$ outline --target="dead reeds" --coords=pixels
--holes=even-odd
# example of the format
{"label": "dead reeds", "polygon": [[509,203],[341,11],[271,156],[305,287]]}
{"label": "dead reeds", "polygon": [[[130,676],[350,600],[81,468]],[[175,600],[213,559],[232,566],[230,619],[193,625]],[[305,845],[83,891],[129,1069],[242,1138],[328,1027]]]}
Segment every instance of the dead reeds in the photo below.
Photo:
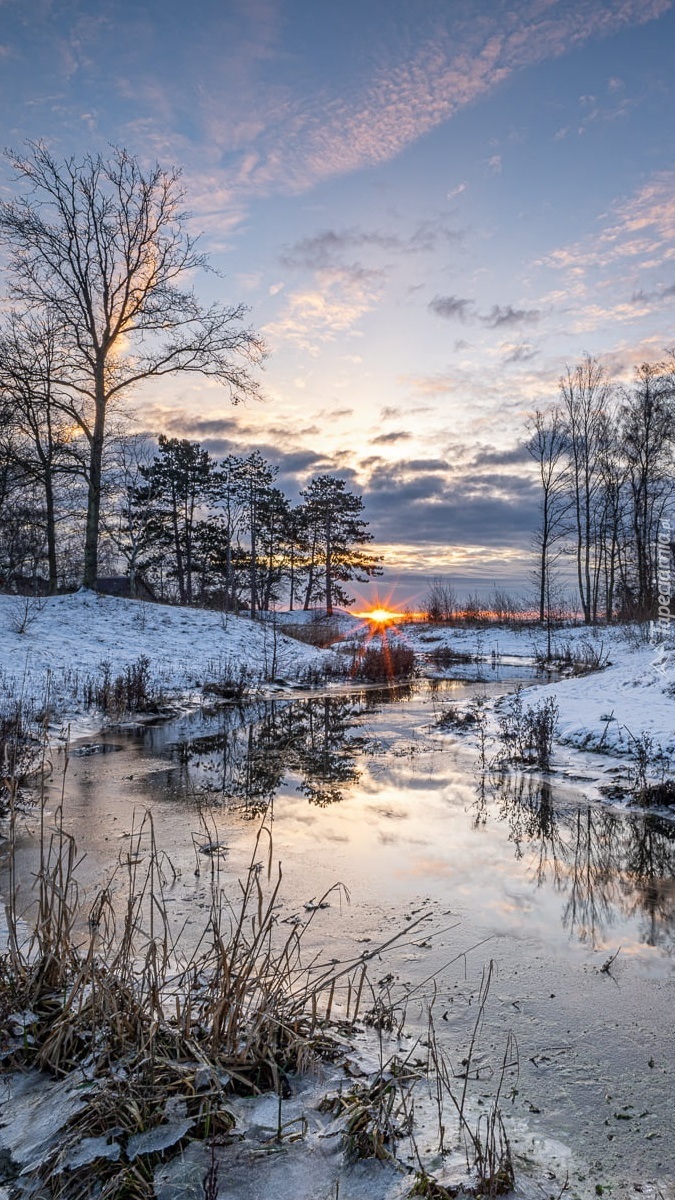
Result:
{"label": "dead reeds", "polygon": [[[277,920],[283,872],[273,864],[270,828],[263,822],[255,840],[250,865],[234,899],[226,894],[218,858],[212,859],[210,908],[196,945],[187,953],[167,914],[166,888],[175,873],[157,844],[152,814],[146,812],[137,823],[114,871],[92,903],[86,900],[77,883],[78,849],[65,828],[62,805],[48,818],[43,803],[40,820],[40,860],[30,907],[20,913],[18,884],[11,866],[7,949],[0,959],[0,1023],[9,1030],[1,1050],[5,1067],[33,1067],[89,1087],[87,1104],[70,1119],[57,1145],[45,1157],[35,1175],[35,1195],[84,1200],[95,1172],[98,1196],[152,1196],[152,1168],[164,1156],[178,1152],[186,1138],[211,1138],[232,1128],[231,1096],[273,1090],[281,1096],[287,1075],[305,1069],[312,1060],[334,1057],[339,1047],[333,1011],[346,1028],[358,1017],[368,954],[344,964],[304,958],[301,943],[315,913],[325,907],[323,896],[303,924],[287,926]],[[16,820],[10,820],[10,863],[14,863]]]}
{"label": "dead reeds", "polygon": [[[274,860],[270,825],[264,820],[255,837],[248,869],[240,882],[224,878],[223,856],[210,853],[210,900],[201,929],[188,940],[170,921],[166,894],[177,873],[158,844],[151,812],[138,817],[113,871],[92,901],[78,886],[78,846],[64,825],[63,796],[53,815],[40,807],[39,860],[31,902],[22,912],[16,873],[16,811],[10,810],[10,865],[7,950],[0,958],[0,1027],[6,1031],[0,1049],[5,1068],[32,1067],[63,1080],[86,1097],[36,1164],[22,1174],[22,1195],[42,1200],[151,1199],[158,1164],[180,1153],[190,1140],[222,1141],[234,1126],[233,1096],[273,1091],[279,1096],[279,1140],[283,1133],[280,1107],[290,1076],[316,1062],[340,1058],[358,1017],[380,1040],[380,1070],[331,1100],[330,1111],[341,1121],[346,1158],[397,1159],[397,1146],[404,1138],[414,1142],[414,1088],[430,1081],[437,1094],[440,1149],[446,1134],[445,1108],[454,1108],[454,1128],[465,1141],[476,1195],[495,1196],[507,1191],[514,1178],[510,1150],[499,1107],[502,1082],[514,1067],[513,1043],[507,1044],[493,1105],[476,1123],[469,1115],[468,1088],[492,973],[490,968],[480,990],[477,1021],[459,1082],[437,1042],[431,1016],[426,1037],[405,1056],[384,1054],[385,1038],[400,1039],[409,991],[397,1007],[387,975],[376,993],[367,981],[367,964],[397,942],[407,942],[428,914],[422,914],[384,943],[344,964],[305,953],[306,933],[334,888],[309,906],[303,923],[286,923],[279,919],[283,875]],[[420,1164],[418,1195],[445,1195]],[[416,1057],[420,1044],[427,1047],[427,1056]]]}

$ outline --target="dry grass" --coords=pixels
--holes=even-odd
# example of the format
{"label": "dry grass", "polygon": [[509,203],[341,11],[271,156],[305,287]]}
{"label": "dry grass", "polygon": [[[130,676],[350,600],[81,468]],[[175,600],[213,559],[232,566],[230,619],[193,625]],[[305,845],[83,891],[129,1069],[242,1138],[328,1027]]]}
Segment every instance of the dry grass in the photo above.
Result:
{"label": "dry grass", "polygon": [[[222,1140],[233,1127],[232,1096],[273,1090],[282,1099],[289,1075],[344,1052],[344,1034],[352,1031],[369,994],[373,1006],[360,1018],[380,1036],[380,1071],[326,1102],[342,1120],[346,1158],[395,1159],[397,1145],[404,1137],[414,1143],[414,1088],[419,1079],[436,1089],[440,1151],[446,1130],[444,1107],[455,1109],[455,1127],[464,1138],[476,1195],[498,1196],[513,1186],[513,1167],[499,1105],[502,1083],[515,1067],[513,1042],[507,1044],[494,1101],[475,1127],[467,1114],[468,1088],[493,969],[489,969],[480,991],[476,1023],[459,1085],[437,1042],[431,1016],[426,1038],[426,1061],[414,1058],[418,1042],[405,1059],[383,1054],[384,1037],[399,1035],[410,993],[397,1014],[387,975],[376,994],[367,982],[367,964],[396,942],[406,940],[428,915],[421,915],[385,943],[346,963],[305,960],[302,938],[327,898],[321,896],[303,924],[284,925],[278,918],[283,872],[274,863],[270,828],[264,821],[255,838],[249,866],[234,899],[225,894],[218,855],[212,857],[210,907],[195,948],[183,952],[181,934],[169,922],[165,890],[176,874],[157,844],[151,813],[140,817],[114,871],[91,904],[77,885],[78,850],[64,823],[62,804],[50,818],[43,803],[40,810],[40,856],[30,912],[19,913],[15,862],[17,812],[10,789],[10,881],[8,950],[0,959],[0,1027],[6,1030],[1,1055],[9,1068],[33,1067],[86,1089],[87,1103],[69,1120],[39,1166],[22,1175],[23,1195],[41,1200],[152,1200],[156,1167],[192,1139]],[[425,1173],[420,1159],[416,1195],[451,1195]],[[10,1014],[22,1014],[22,1033],[12,1033]]]}
{"label": "dry grass", "polygon": [[87,708],[96,708],[106,715],[116,717],[131,713],[158,713],[165,705],[165,699],[160,686],[151,676],[149,659],[142,654],[135,662],[128,665],[117,675],[113,675],[112,664],[106,661],[99,664],[97,676],[87,678],[82,687],[82,697]]}
{"label": "dry grass", "polygon": [[348,1161],[371,1158],[382,1161],[395,1159],[397,1143],[412,1133],[412,1090],[421,1073],[411,1065],[411,1055],[404,1060],[395,1055],[380,1069],[372,1082],[354,1084],[349,1090],[324,1098],[319,1111],[328,1112],[343,1120],[343,1143]]}
{"label": "dry grass", "polygon": [[16,701],[8,704],[0,714],[0,816],[5,816],[17,801],[23,787],[38,773],[45,758],[44,745],[44,719],[40,722],[28,716],[21,701]]}
{"label": "dry grass", "polygon": [[409,679],[414,675],[416,664],[415,654],[408,646],[384,643],[380,646],[369,646],[356,659],[353,672],[356,677],[368,682],[384,682]]}
{"label": "dry grass", "polygon": [[338,622],[327,617],[321,617],[306,623],[291,621],[280,622],[277,627],[279,632],[299,642],[318,648],[327,648],[342,640],[343,636]]}
{"label": "dry grass", "polygon": [[[32,933],[22,936],[26,914],[18,913],[15,862],[16,812],[10,813],[10,863],[9,946],[0,960],[0,1025],[12,1013],[26,1014],[23,1036],[6,1038],[2,1049],[6,1066],[37,1068],[59,1078],[83,1071],[92,1088],[86,1106],[68,1123],[59,1143],[34,1174],[35,1196],[85,1200],[96,1178],[98,1197],[150,1197],[154,1167],[164,1156],[177,1153],[186,1138],[206,1138],[225,1133],[234,1125],[227,1099],[234,1093],[282,1092],[287,1075],[337,1052],[332,1013],[340,998],[341,1028],[357,1020],[369,953],[347,963],[303,962],[302,941],[313,914],[301,926],[282,926],[277,921],[282,872],[273,868],[271,835],[266,823],[259,829],[248,870],[234,902],[224,894],[217,861],[213,864],[210,909],[196,949],[185,958],[168,920],[165,888],[173,868],[157,846],[152,816],[147,812],[137,825],[115,871],[92,904],[86,904],[77,883],[78,851],[64,825],[62,807],[49,819],[41,807],[40,857],[31,916]],[[90,1139],[107,1139],[107,1149],[88,1159]],[[145,1149],[136,1151],[138,1135],[149,1134]]]}

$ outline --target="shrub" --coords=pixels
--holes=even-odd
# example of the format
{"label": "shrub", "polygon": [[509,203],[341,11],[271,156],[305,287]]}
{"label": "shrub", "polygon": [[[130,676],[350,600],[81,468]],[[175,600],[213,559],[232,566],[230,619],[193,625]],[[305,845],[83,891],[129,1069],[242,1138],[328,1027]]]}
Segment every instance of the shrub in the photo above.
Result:
{"label": "shrub", "polygon": [[113,678],[111,662],[104,661],[99,666],[99,675],[97,679],[88,679],[84,685],[84,699],[87,706],[96,708],[107,715],[121,715],[125,713],[150,713],[159,711],[162,704],[162,692],[152,680],[150,674],[150,660],[142,654],[136,662],[129,665],[118,675]]}
{"label": "shrub", "polygon": [[540,652],[536,657],[537,666],[553,666],[575,676],[581,676],[601,670],[610,665],[609,655],[605,650],[602,640],[597,645],[587,638],[582,638],[575,644],[568,641],[562,648],[558,646],[554,647],[550,655]]}
{"label": "shrub", "polygon": [[511,763],[535,765],[543,769],[549,769],[559,710],[554,700],[550,698],[534,706],[525,708],[520,688],[510,699],[506,708],[499,720],[499,736],[504,751],[503,760]]}
{"label": "shrub", "polygon": [[415,654],[409,647],[385,644],[380,647],[371,646],[366,649],[356,663],[354,672],[355,676],[368,682],[381,682],[390,680],[407,679],[414,675],[415,665]]}
{"label": "shrub", "polygon": [[436,577],[432,581],[428,592],[423,601],[423,610],[429,622],[449,622],[456,616],[458,609],[458,602],[456,592],[452,585],[444,581],[442,577]]}

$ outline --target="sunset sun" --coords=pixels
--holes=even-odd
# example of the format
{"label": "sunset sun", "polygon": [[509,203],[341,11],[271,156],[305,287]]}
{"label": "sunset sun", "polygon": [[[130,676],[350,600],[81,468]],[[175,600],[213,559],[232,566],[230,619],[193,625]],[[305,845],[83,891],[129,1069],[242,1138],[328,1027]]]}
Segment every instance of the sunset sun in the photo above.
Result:
{"label": "sunset sun", "polygon": [[364,619],[380,624],[388,623],[401,619],[403,614],[380,607],[375,608],[356,614]]}

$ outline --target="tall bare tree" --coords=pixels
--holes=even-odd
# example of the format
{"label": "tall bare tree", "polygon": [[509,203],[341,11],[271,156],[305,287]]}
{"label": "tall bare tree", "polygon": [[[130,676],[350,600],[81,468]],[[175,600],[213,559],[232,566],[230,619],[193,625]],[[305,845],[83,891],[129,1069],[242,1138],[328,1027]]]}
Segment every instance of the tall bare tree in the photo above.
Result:
{"label": "tall bare tree", "polygon": [[601,453],[606,425],[606,411],[611,392],[603,367],[593,358],[587,356],[572,371],[569,367],[560,381],[560,387],[568,447],[576,541],[575,551],[580,599],[585,623],[590,624],[596,621],[599,579],[598,568],[601,554],[598,538],[598,518],[602,495]]}
{"label": "tall bare tree", "polygon": [[124,148],[114,148],[107,159],[99,155],[57,162],[43,143],[28,143],[26,153],[8,155],[25,195],[0,203],[0,240],[9,250],[12,298],[21,308],[41,310],[60,330],[64,368],[58,382],[60,401],[88,442],[87,484],[88,496],[84,554],[84,585],[92,588],[96,583],[103,456],[110,405],[144,380],[188,371],[220,380],[234,401],[259,392],[249,368],[262,358],[262,344],[253,332],[242,325],[246,309],[217,303],[205,308],[186,285],[192,271],[207,264],[189,231],[179,172],[155,166],[147,171]]}
{"label": "tall bare tree", "polygon": [[626,395],[622,413],[621,431],[629,493],[629,506],[634,562],[632,605],[635,615],[645,617],[653,614],[658,605],[657,562],[660,522],[675,494],[673,475],[675,466],[675,380],[669,363],[642,364],[637,370],[634,388]]}
{"label": "tall bare tree", "polygon": [[528,426],[529,439],[526,444],[529,453],[536,465],[541,492],[539,521],[535,536],[535,544],[537,555],[537,578],[539,609],[539,618],[542,624],[550,613],[550,605],[553,564],[560,551],[560,544],[567,531],[570,504],[568,488],[569,480],[566,457],[568,444],[563,417],[558,407],[546,412],[537,409],[530,419]]}
{"label": "tall bare tree", "polygon": [[49,593],[55,593],[58,582],[57,535],[57,483],[60,475],[79,472],[81,468],[68,418],[60,407],[55,381],[61,371],[58,330],[50,320],[33,315],[22,318],[13,313],[0,332],[0,393],[4,398],[8,425],[14,435],[12,450],[15,463],[25,478],[34,482],[43,495],[48,569]]}

